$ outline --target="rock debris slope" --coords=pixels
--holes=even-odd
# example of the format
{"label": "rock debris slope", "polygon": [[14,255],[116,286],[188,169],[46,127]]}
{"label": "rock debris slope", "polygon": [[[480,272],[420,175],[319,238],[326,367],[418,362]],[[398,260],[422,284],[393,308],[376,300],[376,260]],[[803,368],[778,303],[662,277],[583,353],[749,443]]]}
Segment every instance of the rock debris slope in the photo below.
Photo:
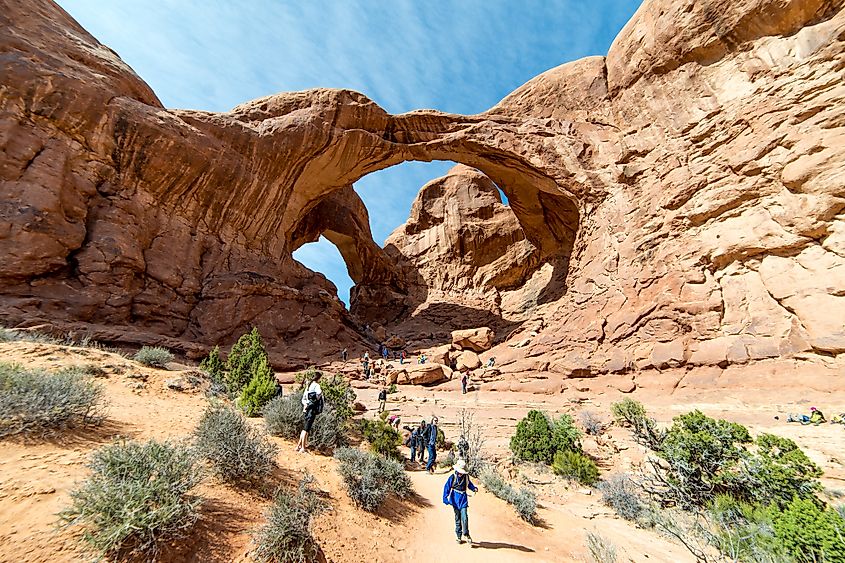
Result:
{"label": "rock debris slope", "polygon": [[[7,324],[48,322],[110,340],[160,343],[192,351],[232,339],[250,325],[259,325],[279,364],[303,365],[316,350],[333,351],[360,338],[356,324],[381,314],[398,329],[420,315],[473,320],[473,327],[492,314],[495,330],[529,321],[535,329],[518,350],[554,375],[752,362],[770,357],[828,358],[845,352],[845,11],[842,0],[647,0],[614,42],[608,55],[568,63],[532,79],[482,115],[460,116],[425,110],[392,116],[355,91],[323,90],[279,94],[245,103],[225,113],[166,109],[133,71],[53,3],[2,1],[0,128],[0,314]],[[364,207],[349,186],[364,175],[406,160],[454,160],[464,165],[423,188],[408,223],[395,232],[384,252],[371,240]],[[322,234],[338,245],[357,283],[352,317],[338,302],[333,284],[291,259],[292,250]],[[502,189],[510,205],[503,207],[492,184]]]}

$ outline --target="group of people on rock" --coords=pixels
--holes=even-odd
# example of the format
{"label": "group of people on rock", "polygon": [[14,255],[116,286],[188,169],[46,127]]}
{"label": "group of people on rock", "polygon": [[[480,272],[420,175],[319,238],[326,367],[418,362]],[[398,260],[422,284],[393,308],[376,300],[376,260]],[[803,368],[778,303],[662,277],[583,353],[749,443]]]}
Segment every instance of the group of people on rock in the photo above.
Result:
{"label": "group of people on rock", "polygon": [[[811,424],[818,425],[827,422],[825,416],[821,410],[820,410],[814,406],[810,408],[810,415],[804,414],[789,413],[787,417],[787,422],[798,422],[805,425]],[[833,416],[829,423],[833,424],[841,424],[845,425],[845,412]]]}

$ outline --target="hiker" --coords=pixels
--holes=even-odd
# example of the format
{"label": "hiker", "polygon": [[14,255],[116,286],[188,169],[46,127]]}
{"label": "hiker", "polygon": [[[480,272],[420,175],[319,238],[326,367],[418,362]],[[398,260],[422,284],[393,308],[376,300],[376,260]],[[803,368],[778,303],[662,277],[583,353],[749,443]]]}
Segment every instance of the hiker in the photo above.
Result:
{"label": "hiker", "polygon": [[845,425],[845,412],[844,412],[837,415],[834,415],[831,420],[831,424],[841,424]]}
{"label": "hiker", "polygon": [[408,443],[410,450],[410,461],[411,463],[415,462],[416,458],[416,454],[419,443],[419,426],[416,426],[412,429],[409,428],[410,432]]}
{"label": "hiker", "polygon": [[399,415],[394,414],[387,417],[387,423],[398,431],[399,429],[400,419]]}
{"label": "hiker", "polygon": [[348,350],[347,348],[343,348],[343,349],[341,352],[342,361],[345,363],[347,361],[348,357]]}
{"label": "hiker", "polygon": [[478,489],[471,481],[467,472],[464,460],[458,460],[454,467],[454,473],[450,475],[444,486],[443,495],[443,503],[453,507],[455,518],[455,530],[457,543],[461,544],[465,540],[472,546],[472,541],[469,530],[468,523],[468,498],[467,489],[477,493]]}
{"label": "hiker", "polygon": [[384,411],[386,407],[387,391],[383,386],[378,395],[379,406],[378,409],[378,414]]}
{"label": "hiker", "polygon": [[810,407],[811,414],[809,419],[809,423],[816,425],[826,422],[825,417],[822,412],[815,407]]}
{"label": "hiker", "polygon": [[302,397],[304,424],[304,428],[301,433],[296,451],[302,453],[306,453],[307,447],[307,438],[308,434],[311,430],[317,415],[322,412],[324,404],[322,390],[318,382],[322,378],[322,373],[317,371],[306,389],[303,393]]}
{"label": "hiker", "polygon": [[486,365],[487,368],[493,368],[496,360],[495,357],[490,357]]}
{"label": "hiker", "polygon": [[466,372],[462,372],[461,377],[461,382],[462,394],[466,394],[467,392],[468,375]]}
{"label": "hiker", "polygon": [[389,354],[389,350],[388,347],[383,345],[382,352],[382,356],[385,362],[387,362]]}
{"label": "hiker", "polygon": [[438,421],[438,417],[433,417],[431,422],[428,427],[427,434],[428,462],[425,470],[434,475],[436,456],[436,445],[438,433],[437,425]]}
{"label": "hiker", "polygon": [[274,377],[275,387],[275,391],[274,398],[283,396],[283,387],[279,380]]}
{"label": "hiker", "polygon": [[457,444],[458,458],[465,461],[468,459],[469,449],[469,444],[464,435],[461,435]]}
{"label": "hiker", "polygon": [[421,465],[425,463],[424,455],[426,451],[426,447],[428,439],[427,435],[428,429],[426,421],[422,420],[419,425],[417,436],[418,438],[418,444],[419,460],[418,460]]}

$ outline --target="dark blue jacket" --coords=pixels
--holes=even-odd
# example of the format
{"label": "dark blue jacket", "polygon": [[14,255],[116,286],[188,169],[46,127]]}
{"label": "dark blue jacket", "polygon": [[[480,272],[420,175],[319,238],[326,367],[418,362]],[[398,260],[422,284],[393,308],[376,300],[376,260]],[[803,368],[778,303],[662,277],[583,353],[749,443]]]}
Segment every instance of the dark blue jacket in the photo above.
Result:
{"label": "dark blue jacket", "polygon": [[457,473],[452,473],[444,486],[443,495],[443,503],[454,507],[458,509],[466,508],[468,504],[467,487],[474,492],[478,491],[477,487],[473,484],[467,474],[462,474],[459,478]]}
{"label": "dark blue jacket", "polygon": [[438,432],[436,424],[429,424],[426,431],[428,440],[427,439],[427,444],[431,446],[436,445]]}

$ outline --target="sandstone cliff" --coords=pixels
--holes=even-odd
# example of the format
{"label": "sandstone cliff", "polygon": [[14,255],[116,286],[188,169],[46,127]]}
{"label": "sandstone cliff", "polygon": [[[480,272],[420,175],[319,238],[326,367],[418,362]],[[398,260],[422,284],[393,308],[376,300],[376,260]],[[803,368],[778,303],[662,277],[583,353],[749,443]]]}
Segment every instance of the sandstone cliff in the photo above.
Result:
{"label": "sandstone cliff", "polygon": [[[118,58],[48,0],[24,3],[0,0],[2,83],[0,102],[0,185],[3,223],[0,233],[0,316],[9,324],[49,322],[112,340],[160,343],[185,348],[229,341],[251,323],[260,327],[279,360],[301,365],[315,349],[330,352],[358,338],[354,322],[335,297],[333,286],[290,258],[296,246],[324,232],[333,237],[350,265],[365,260],[355,306],[366,316],[381,308],[400,322],[439,303],[441,317],[450,317],[466,294],[478,294],[473,311],[491,311],[516,327],[530,316],[535,335],[521,339],[521,353],[555,376],[683,365],[723,365],[791,355],[821,361],[845,351],[845,84],[845,11],[842,0],[647,0],[604,56],[568,63],[533,79],[483,115],[461,116],[426,110],[392,117],[361,94],[340,89],[278,94],[250,102],[222,114],[164,109],[147,86]],[[482,176],[468,183],[477,192],[440,199],[424,194],[396,249],[406,261],[373,245],[361,209],[348,187],[363,175],[407,160],[449,159],[479,170],[504,191],[517,224],[487,225],[476,213],[497,208]],[[477,253],[449,252],[448,280],[423,250],[425,233],[446,232],[447,216],[494,232],[494,237],[466,232],[435,249],[468,243]],[[326,213],[331,206],[351,218],[342,229]]]}

